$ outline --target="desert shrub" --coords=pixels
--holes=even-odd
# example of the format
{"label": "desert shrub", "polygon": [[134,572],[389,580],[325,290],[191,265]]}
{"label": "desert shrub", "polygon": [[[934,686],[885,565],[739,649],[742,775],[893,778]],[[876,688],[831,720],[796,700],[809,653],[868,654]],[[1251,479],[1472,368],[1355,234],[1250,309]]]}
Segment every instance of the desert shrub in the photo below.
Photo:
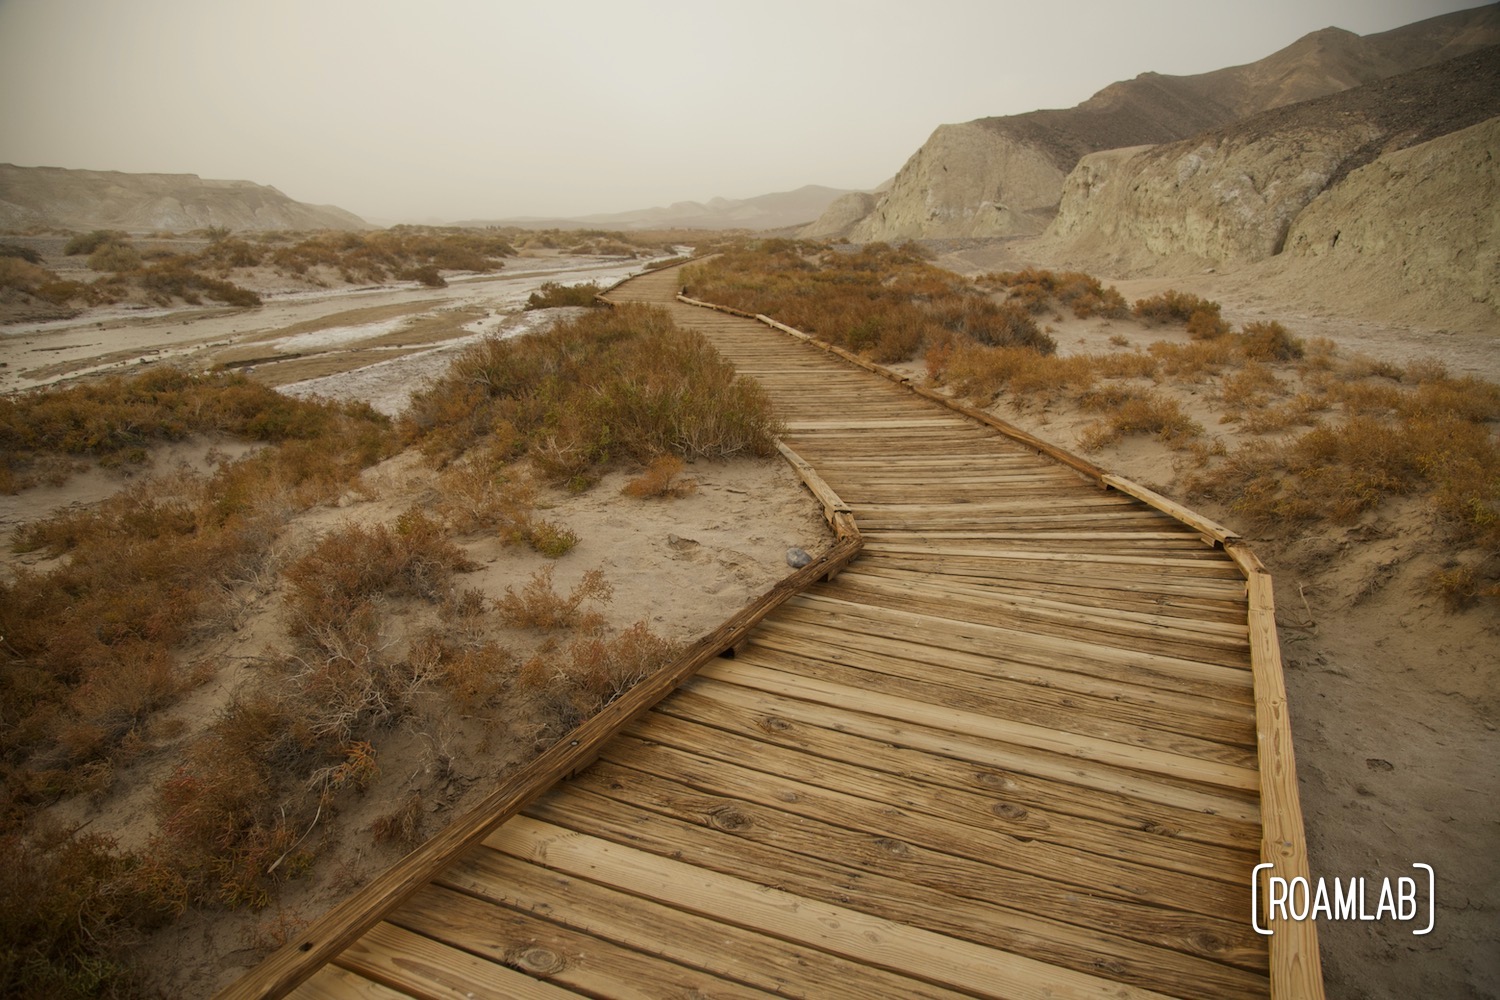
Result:
{"label": "desert shrub", "polygon": [[678,655],[681,648],[657,635],[642,620],[610,639],[597,631],[574,638],[560,657],[534,657],[523,665],[518,676],[523,687],[538,697],[544,736],[559,736],[571,730]]}
{"label": "desert shrub", "polygon": [[292,634],[327,655],[347,655],[352,645],[367,649],[373,646],[378,623],[372,599],[378,596],[405,596],[433,600],[444,590],[452,574],[477,568],[445,535],[440,525],[415,508],[399,517],[393,530],[383,525],[350,525],[326,535],[307,553],[289,565],[284,574],[288,587],[286,602],[292,619]]}
{"label": "desert shrub", "polygon": [[141,287],[157,302],[164,305],[177,297],[190,304],[198,304],[206,297],[234,306],[251,307],[261,305],[261,300],[256,293],[227,281],[206,276],[193,269],[190,262],[180,257],[173,257],[142,269],[137,278]]}
{"label": "desert shrub", "polygon": [[1085,428],[1080,435],[1080,445],[1089,452],[1117,441],[1129,434],[1149,434],[1174,447],[1184,447],[1189,440],[1202,434],[1202,427],[1185,415],[1175,400],[1163,397],[1150,390],[1141,391],[1119,387],[1109,387],[1084,394],[1082,401],[1086,408],[1105,412],[1106,416]]}
{"label": "desert shrub", "polygon": [[1079,356],[1061,358],[1020,347],[989,347],[961,341],[942,356],[943,362],[937,369],[929,363],[929,371],[936,382],[948,385],[960,396],[988,403],[1003,392],[1027,400],[1049,400],[1085,391],[1093,385],[1096,377],[1090,359]]}
{"label": "desert shrub", "polygon": [[602,290],[596,282],[590,282],[568,285],[564,285],[554,281],[549,281],[542,284],[538,290],[531,293],[524,308],[528,310],[562,307],[587,307],[595,305],[597,297]]}
{"label": "desert shrub", "polygon": [[1301,359],[1306,351],[1301,340],[1293,336],[1277,321],[1246,323],[1242,328],[1239,339],[1241,349],[1247,358],[1257,361],[1291,361]]}
{"label": "desert shrub", "polygon": [[512,454],[527,453],[543,476],[556,482],[591,481],[600,469],[619,459],[644,462],[661,453],[713,458],[772,453],[777,425],[764,392],[756,382],[739,377],[698,334],[679,330],[664,311],[639,305],[588,314],[538,335],[507,340],[489,339],[466,351],[433,386],[415,394],[405,419],[407,437],[442,455],[458,455],[487,435],[501,437]]}
{"label": "desert shrub", "polygon": [[92,270],[104,272],[126,272],[135,270],[142,265],[142,257],[131,245],[120,243],[104,243],[89,255],[88,264]]}
{"label": "desert shrub", "polygon": [[1077,318],[1088,318],[1097,315],[1120,319],[1129,313],[1125,300],[1113,286],[1105,288],[1097,278],[1080,272],[1055,273],[1049,270],[1029,267],[1020,271],[990,273],[975,279],[982,286],[1008,289],[1009,301],[1033,314],[1044,312],[1055,301],[1069,307]]}
{"label": "desert shrub", "polygon": [[1223,336],[1230,332],[1230,325],[1223,320],[1219,313],[1217,304],[1213,304],[1213,309],[1201,308],[1194,310],[1187,320],[1186,330],[1194,340],[1212,340]]}
{"label": "desert shrub", "polygon": [[695,492],[697,484],[693,480],[675,481],[684,468],[682,459],[674,455],[662,455],[653,459],[642,475],[627,482],[620,492],[637,498],[681,497]]}
{"label": "desert shrub", "polygon": [[254,441],[281,442],[300,439],[315,447],[331,471],[365,466],[389,453],[394,441],[387,432],[389,420],[364,404],[330,404],[295,400],[237,374],[193,375],[163,365],[131,378],[109,377],[66,388],[0,398],[0,460],[19,476],[37,459],[50,455],[83,456],[104,460],[119,457],[156,442],[181,440],[193,433],[224,433]]}
{"label": "desert shrub", "polygon": [[1175,377],[1194,377],[1206,374],[1215,374],[1236,363],[1240,356],[1231,338],[1216,338],[1209,340],[1196,340],[1187,344],[1176,344],[1164,342],[1155,342],[1148,347],[1149,354],[1159,362],[1161,374]]}
{"label": "desert shrub", "polygon": [[558,558],[570,551],[579,541],[578,535],[566,527],[544,519],[534,518],[529,520],[525,528],[525,540],[532,549],[540,554],[550,558]]}
{"label": "desert shrub", "polygon": [[1189,293],[1184,293],[1169,289],[1157,295],[1138,300],[1134,303],[1132,311],[1137,318],[1156,323],[1187,323],[1195,312],[1204,311],[1216,314],[1219,310],[1218,304]]}
{"label": "desert shrub", "polygon": [[115,230],[95,230],[88,233],[75,235],[65,244],[63,252],[66,256],[90,255],[107,244],[122,244],[128,242],[128,234]]}
{"label": "desert shrub", "polygon": [[[36,295],[55,302],[56,288],[51,289],[52,294],[43,294],[42,290],[57,284],[56,276],[53,272],[18,257],[10,257],[0,256],[0,295],[9,290]],[[67,301],[66,296],[60,301]]]}
{"label": "desert shrub", "polygon": [[14,244],[0,243],[0,258],[18,259],[34,265],[40,266],[44,264],[44,260],[41,254],[32,248]]}
{"label": "desert shrub", "polygon": [[1223,405],[1231,410],[1264,407],[1272,397],[1284,391],[1286,387],[1269,368],[1255,361],[1249,361],[1239,369],[1224,376],[1220,389],[1220,398]]}
{"label": "desert shrub", "polygon": [[440,273],[436,266],[429,264],[404,271],[401,275],[403,279],[416,281],[428,287],[440,288],[447,287],[447,282]]}
{"label": "desert shrub", "polygon": [[537,570],[518,593],[513,587],[507,587],[504,596],[494,602],[503,623],[510,627],[549,630],[572,628],[596,632],[602,625],[602,619],[595,613],[583,610],[586,601],[602,604],[608,603],[612,597],[612,588],[599,570],[588,570],[566,597],[558,594],[553,585],[553,568],[549,565]]}
{"label": "desert shrub", "polygon": [[15,835],[0,837],[0,994],[20,1000],[80,1000],[104,996],[135,995],[141,986],[124,959],[123,947],[132,933],[156,926],[178,913],[186,900],[179,886],[156,879],[157,872],[138,855],[120,851],[114,841],[100,834],[60,834],[31,841]]}

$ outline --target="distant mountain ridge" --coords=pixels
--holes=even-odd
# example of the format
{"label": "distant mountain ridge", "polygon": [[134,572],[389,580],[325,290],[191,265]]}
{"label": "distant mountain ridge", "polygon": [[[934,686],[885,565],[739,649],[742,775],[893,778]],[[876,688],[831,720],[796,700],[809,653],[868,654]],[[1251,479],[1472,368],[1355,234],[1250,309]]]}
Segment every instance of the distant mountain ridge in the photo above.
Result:
{"label": "distant mountain ridge", "polygon": [[816,185],[806,185],[793,191],[768,194],[744,199],[712,198],[708,202],[684,201],[669,206],[565,218],[525,217],[489,220],[467,220],[454,224],[465,226],[509,226],[568,229],[596,228],[622,230],[681,228],[714,230],[733,229],[767,230],[807,224],[821,215],[838,199],[853,192]]}
{"label": "distant mountain ridge", "polygon": [[84,230],[110,228],[136,232],[185,231],[220,225],[238,231],[279,230],[361,230],[374,228],[357,216],[335,206],[312,205],[293,200],[275,188],[242,180],[206,180],[194,174],[131,173],[0,164],[0,228],[47,226]]}
{"label": "distant mountain ridge", "polygon": [[1500,5],[1490,4],[1363,37],[1335,27],[1314,32],[1258,62],[1186,77],[1149,73],[1109,85],[1073,109],[1040,111],[940,126],[899,171],[891,188],[859,221],[848,223],[849,203],[842,204],[839,218],[820,219],[805,231],[809,235],[842,235],[856,241],[967,236],[1037,235],[1055,216],[1066,176],[1084,156],[1104,150],[1180,141],[1260,112],[1330,94],[1463,55],[1500,42]]}

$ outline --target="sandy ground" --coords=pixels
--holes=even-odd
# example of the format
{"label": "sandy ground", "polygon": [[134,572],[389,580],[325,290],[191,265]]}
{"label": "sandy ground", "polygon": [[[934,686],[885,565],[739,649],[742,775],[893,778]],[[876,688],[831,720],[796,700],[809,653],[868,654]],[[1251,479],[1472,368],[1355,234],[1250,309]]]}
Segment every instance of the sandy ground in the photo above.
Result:
{"label": "sandy ground", "polygon": [[[1246,534],[1275,577],[1279,625],[1312,873],[1328,878],[1420,876],[1410,865],[1428,863],[1436,870],[1436,927],[1428,936],[1413,936],[1411,923],[1319,921],[1327,993],[1331,998],[1490,997],[1500,996],[1500,762],[1500,614],[1493,602],[1453,615],[1427,589],[1427,577],[1442,565],[1447,549],[1430,517],[1414,502],[1393,500],[1350,525],[1311,535],[1273,528]],[[1298,336],[1330,338],[1344,357],[1359,354],[1403,364],[1422,358],[1440,359],[1452,373],[1500,381],[1500,329],[1466,331],[1419,327],[1339,315],[1338,296],[1325,289],[1326,305],[1280,307],[1246,274],[1202,273],[1112,281],[1129,302],[1172,287],[1216,299],[1231,324],[1276,318]],[[1142,349],[1155,340],[1188,340],[1185,333],[1118,321],[1043,315],[1064,354]],[[1134,437],[1090,455],[1097,464],[1179,498],[1188,460],[1155,441]],[[1019,407],[1000,402],[993,412],[1040,436],[1074,451],[1093,416],[1068,407]],[[1219,423],[1218,378],[1206,376],[1196,382],[1161,385],[1208,433],[1233,447],[1250,436],[1236,425]],[[1065,270],[1069,262],[1027,259],[1024,244],[999,243],[948,254],[937,262],[966,274],[1012,269],[1031,263]],[[1194,502],[1195,509],[1243,532],[1232,511]]]}

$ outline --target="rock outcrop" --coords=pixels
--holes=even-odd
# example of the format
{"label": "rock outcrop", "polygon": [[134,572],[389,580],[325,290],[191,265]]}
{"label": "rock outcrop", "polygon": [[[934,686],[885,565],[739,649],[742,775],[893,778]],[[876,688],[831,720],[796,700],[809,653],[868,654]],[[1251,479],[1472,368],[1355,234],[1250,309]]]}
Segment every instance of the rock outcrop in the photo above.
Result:
{"label": "rock outcrop", "polygon": [[[941,126],[896,176],[890,192],[875,205],[872,211],[849,229],[849,238],[857,242],[923,237],[938,232],[950,236],[988,235],[996,232],[1031,234],[1043,231],[1055,211],[1058,190],[1065,175],[1050,156],[1035,146],[977,121],[965,124]],[[825,228],[831,220],[821,219],[802,234]]]}
{"label": "rock outcrop", "polygon": [[1296,218],[1287,235],[1283,261],[1286,271],[1304,285],[1338,289],[1356,294],[1367,307],[1417,323],[1437,317],[1467,317],[1492,323],[1500,313],[1500,138],[1500,115],[1477,125],[1386,155],[1349,173],[1340,184],[1316,197]]}
{"label": "rock outcrop", "polygon": [[136,232],[185,231],[222,225],[233,230],[361,230],[373,228],[358,216],[333,206],[318,206],[295,201],[275,188],[240,180],[205,180],[193,174],[142,174],[0,164],[0,227],[13,228],[44,226],[84,230],[109,228]]}
{"label": "rock outcrop", "polygon": [[[1184,257],[1215,265],[1253,263],[1281,253],[1301,212],[1352,173],[1393,152],[1467,128],[1500,114],[1500,50],[1497,46],[1420,70],[1256,116],[1185,141],[1138,150],[1119,150],[1085,156],[1064,183],[1062,203],[1045,239],[1055,251],[1076,259],[1108,254],[1113,272],[1140,267],[1160,258]],[[1493,215],[1494,206],[1455,189],[1455,203]]]}
{"label": "rock outcrop", "polygon": [[[1151,73],[1108,86],[1077,107],[940,126],[901,170],[892,188],[850,232],[855,240],[1023,235],[1041,232],[1058,207],[1064,179],[1083,156],[1103,150],[1183,140],[1254,114],[1344,90],[1500,43],[1500,6],[1491,5],[1427,20],[1379,34],[1360,36],[1334,27],[1315,32],[1261,61],[1193,76],[1168,76]],[[805,234],[835,229],[832,219],[819,219]]]}

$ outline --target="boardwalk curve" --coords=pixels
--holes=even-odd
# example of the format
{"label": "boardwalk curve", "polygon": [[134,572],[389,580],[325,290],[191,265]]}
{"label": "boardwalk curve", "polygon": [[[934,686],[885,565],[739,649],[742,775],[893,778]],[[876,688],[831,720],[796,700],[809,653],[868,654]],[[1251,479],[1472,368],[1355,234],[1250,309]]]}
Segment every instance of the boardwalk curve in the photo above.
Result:
{"label": "boardwalk curve", "polygon": [[699,660],[577,736],[587,768],[565,751],[423,850],[230,989],[223,996],[415,996],[1200,997],[1321,996],[1317,950],[1310,926],[1278,924],[1269,940],[1251,929],[1251,870],[1264,858],[1288,876],[1306,870],[1268,576],[1233,534],[1147,491],[939,401],[763,322],[678,302],[676,268],[641,276],[610,292],[611,300],[661,303],[767,388],[788,426],[784,440],[841,539],[747,623],[701,644]]}

